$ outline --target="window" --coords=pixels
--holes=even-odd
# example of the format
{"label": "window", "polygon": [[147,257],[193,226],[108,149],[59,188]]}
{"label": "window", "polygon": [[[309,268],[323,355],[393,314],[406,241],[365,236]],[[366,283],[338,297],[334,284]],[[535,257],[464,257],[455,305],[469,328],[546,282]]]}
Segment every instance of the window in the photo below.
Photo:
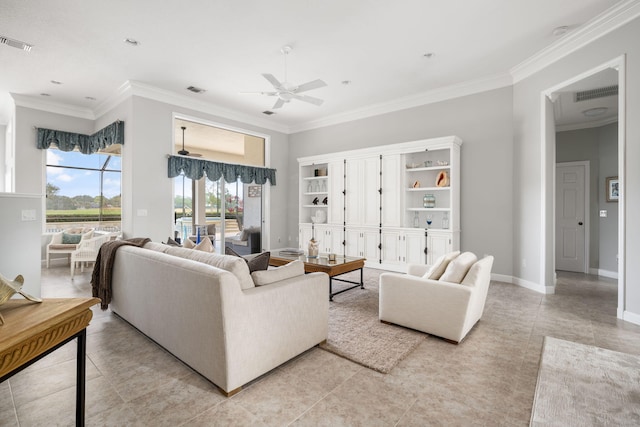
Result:
{"label": "window", "polygon": [[99,153],[88,155],[77,152],[65,152],[51,147],[47,152],[46,171],[47,175],[46,194],[46,214],[47,230],[52,231],[71,227],[75,225],[88,226],[107,231],[119,231],[121,226],[121,159],[117,154]]}

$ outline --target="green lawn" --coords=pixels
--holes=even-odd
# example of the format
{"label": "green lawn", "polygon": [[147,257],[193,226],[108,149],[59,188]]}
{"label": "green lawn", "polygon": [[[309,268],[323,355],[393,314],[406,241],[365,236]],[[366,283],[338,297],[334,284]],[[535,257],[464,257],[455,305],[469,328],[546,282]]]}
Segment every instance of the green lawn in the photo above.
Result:
{"label": "green lawn", "polygon": [[[64,210],[46,210],[47,222],[70,222],[93,221],[98,220],[100,213],[98,208],[92,209]],[[103,220],[119,220],[121,217],[121,208],[106,208],[102,210],[102,216]]]}

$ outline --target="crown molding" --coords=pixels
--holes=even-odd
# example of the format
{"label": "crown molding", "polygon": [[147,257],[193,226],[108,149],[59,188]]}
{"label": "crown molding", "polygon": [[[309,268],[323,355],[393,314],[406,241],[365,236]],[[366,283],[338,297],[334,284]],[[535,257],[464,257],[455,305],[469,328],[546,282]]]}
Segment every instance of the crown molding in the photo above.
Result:
{"label": "crown molding", "polygon": [[115,95],[103,103],[101,113],[107,112],[109,108],[113,108],[129,96],[137,96],[182,107],[228,119],[255,126],[268,129],[287,134],[290,132],[289,127],[271,122],[267,120],[258,119],[252,116],[218,106],[209,102],[196,100],[181,94],[136,81],[126,81],[118,90]]}
{"label": "crown molding", "polygon": [[425,105],[434,103],[509,86],[513,84],[510,74],[499,74],[440,88],[425,92],[396,99],[389,102],[375,104],[362,108],[353,110],[297,125],[291,126],[290,133],[295,133],[343,123]]}
{"label": "crown molding", "polygon": [[514,84],[532,75],[590,43],[617,29],[640,16],[640,0],[625,0],[615,5],[555,42],[509,70]]}
{"label": "crown molding", "polygon": [[96,117],[100,117],[109,111],[113,109],[123,102],[127,99],[131,97],[133,93],[133,89],[129,81],[126,81],[119,87],[114,94],[98,104],[94,110]]}
{"label": "crown molding", "polygon": [[92,110],[85,108],[48,100],[45,100],[31,96],[10,93],[16,106],[18,106],[60,114],[84,119],[95,120],[96,116]]}
{"label": "crown molding", "polygon": [[560,132],[577,130],[593,128],[601,127],[607,125],[618,122],[618,115],[607,118],[604,118],[596,121],[592,121],[579,123],[575,123],[566,125],[556,125],[556,132]]}

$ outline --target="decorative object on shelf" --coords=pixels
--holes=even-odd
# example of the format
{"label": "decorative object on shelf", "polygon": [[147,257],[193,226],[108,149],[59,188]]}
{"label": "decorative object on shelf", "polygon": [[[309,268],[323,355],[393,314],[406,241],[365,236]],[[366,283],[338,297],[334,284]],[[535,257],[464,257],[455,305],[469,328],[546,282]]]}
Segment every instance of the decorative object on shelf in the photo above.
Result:
{"label": "decorative object on shelf", "polygon": [[[28,300],[34,302],[42,303],[42,299],[34,297],[22,291],[21,289],[24,283],[24,279],[22,275],[18,275],[13,281],[7,280],[4,276],[0,274],[0,306],[7,302],[15,293],[18,293]],[[4,319],[0,313],[0,325],[4,325]]]}
{"label": "decorative object on shelf", "polygon": [[312,224],[312,237],[309,242],[308,247],[308,257],[311,258],[315,258],[317,257],[319,252],[318,243],[315,239],[314,228],[313,222]]}
{"label": "decorative object on shelf", "polygon": [[314,180],[313,182],[312,180],[312,192],[318,192],[319,188],[318,182]]}
{"label": "decorative object on shelf", "polygon": [[314,176],[317,177],[319,176],[319,169],[315,169],[314,172]]}
{"label": "decorative object on shelf", "polygon": [[449,229],[449,219],[448,212],[444,212],[442,220],[442,229]]}
{"label": "decorative object on shelf", "polygon": [[327,176],[327,168],[319,168],[317,177],[318,176],[322,177]]}
{"label": "decorative object on shelf", "polygon": [[427,167],[431,167],[433,163],[432,162],[431,160],[428,160],[424,162],[424,166]]}
{"label": "decorative object on shelf", "polygon": [[433,217],[430,213],[426,218],[427,228],[429,229],[431,226],[433,219]]}
{"label": "decorative object on shelf", "polygon": [[416,212],[414,214],[413,224],[414,228],[418,228],[420,227],[420,223],[419,214],[420,213]]}
{"label": "decorative object on shelf", "polygon": [[423,197],[423,207],[426,208],[435,208],[436,204],[436,199],[434,195],[432,194],[425,194]]}
{"label": "decorative object on shelf", "polygon": [[449,164],[449,162],[444,160],[438,160],[437,163],[438,166],[448,166]]}
{"label": "decorative object on shelf", "polygon": [[416,163],[412,163],[410,164],[406,164],[406,168],[408,169],[412,169],[416,168],[420,166],[421,165]]}
{"label": "decorative object on shelf", "polygon": [[327,214],[326,210],[317,210],[314,217],[315,219],[314,223],[325,223],[327,219]]}
{"label": "decorative object on shelf", "polygon": [[445,187],[449,186],[449,175],[447,171],[440,171],[436,179],[436,186],[439,187]]}
{"label": "decorative object on shelf", "polygon": [[313,188],[312,184],[313,183],[309,182],[307,188],[307,192],[310,193],[312,192]]}
{"label": "decorative object on shelf", "polygon": [[326,192],[327,190],[326,182],[324,179],[322,182],[321,180],[320,187],[320,191],[322,192]]}
{"label": "decorative object on shelf", "polygon": [[318,205],[319,201],[318,197],[315,197],[312,202],[313,205]]}
{"label": "decorative object on shelf", "polygon": [[420,181],[417,181],[417,180],[413,183],[412,188],[420,188],[421,184],[420,185]]}
{"label": "decorative object on shelf", "polygon": [[328,203],[328,197],[325,197],[322,202],[323,205],[327,205]]}

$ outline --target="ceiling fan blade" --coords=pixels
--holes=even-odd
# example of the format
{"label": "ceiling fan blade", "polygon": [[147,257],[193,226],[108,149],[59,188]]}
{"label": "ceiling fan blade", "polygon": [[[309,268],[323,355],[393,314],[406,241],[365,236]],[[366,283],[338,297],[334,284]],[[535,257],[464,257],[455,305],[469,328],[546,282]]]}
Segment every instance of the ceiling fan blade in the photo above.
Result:
{"label": "ceiling fan blade", "polygon": [[312,81],[300,85],[293,91],[296,93],[300,93],[306,91],[315,89],[327,86],[327,84],[323,81],[319,79]]}
{"label": "ceiling fan blade", "polygon": [[310,103],[315,105],[318,106],[322,105],[324,101],[321,99],[305,95],[291,94],[292,98],[302,101]]}
{"label": "ceiling fan blade", "polygon": [[274,88],[278,89],[283,86],[282,85],[272,74],[264,73],[261,75],[270,82],[274,87]]}
{"label": "ceiling fan blade", "polygon": [[281,99],[278,99],[272,108],[273,109],[277,109],[282,107],[285,103],[285,101]]}

